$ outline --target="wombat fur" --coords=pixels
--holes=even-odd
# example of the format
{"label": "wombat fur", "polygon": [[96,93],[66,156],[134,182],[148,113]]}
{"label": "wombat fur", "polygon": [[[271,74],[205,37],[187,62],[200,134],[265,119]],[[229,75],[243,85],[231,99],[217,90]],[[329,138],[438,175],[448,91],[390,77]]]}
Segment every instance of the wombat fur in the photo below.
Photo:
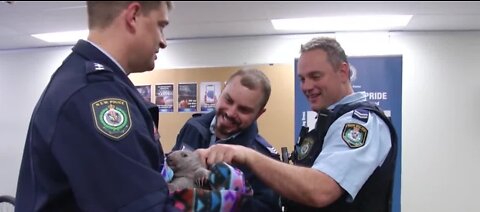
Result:
{"label": "wombat fur", "polygon": [[167,155],[167,163],[169,167],[173,170],[174,174],[172,181],[168,185],[170,191],[180,190],[186,188],[205,188],[204,184],[208,184],[207,182],[210,171],[205,167],[201,164],[198,154],[188,150],[177,150],[173,151]]}

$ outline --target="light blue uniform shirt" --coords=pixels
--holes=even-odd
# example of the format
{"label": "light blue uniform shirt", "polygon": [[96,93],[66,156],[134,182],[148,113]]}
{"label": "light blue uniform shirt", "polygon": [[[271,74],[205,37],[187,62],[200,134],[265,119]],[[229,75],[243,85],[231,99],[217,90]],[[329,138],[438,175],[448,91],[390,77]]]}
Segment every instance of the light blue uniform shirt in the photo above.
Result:
{"label": "light blue uniform shirt", "polygon": [[[352,117],[353,111],[350,111],[335,120],[328,130],[324,139],[323,147],[321,152],[316,159],[312,167],[332,177],[349,195],[346,201],[352,201],[355,197],[363,185],[378,166],[382,165],[391,147],[391,140],[389,128],[383,120],[373,112],[369,112],[369,117],[366,123],[358,119]],[[355,123],[364,126],[368,131],[365,143],[362,147],[356,148],[350,148],[342,138],[342,132],[346,123]],[[328,109],[332,109],[339,104],[355,103],[359,102],[366,101],[367,97],[365,92],[357,92],[345,97],[338,102],[330,106]]]}

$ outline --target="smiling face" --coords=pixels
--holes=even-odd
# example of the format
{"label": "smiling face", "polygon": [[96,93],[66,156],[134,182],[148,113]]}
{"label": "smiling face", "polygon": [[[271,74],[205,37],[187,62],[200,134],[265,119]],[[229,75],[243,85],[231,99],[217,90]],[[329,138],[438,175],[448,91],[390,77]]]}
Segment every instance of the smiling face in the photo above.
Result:
{"label": "smiling face", "polygon": [[297,74],[301,82],[301,88],[309,103],[312,110],[317,111],[328,107],[352,92],[348,76],[349,72],[348,65],[344,62],[340,64],[338,68],[333,67],[331,63],[329,62],[327,54],[323,49],[312,49],[301,54],[298,63],[298,72]]}
{"label": "smiling face", "polygon": [[221,96],[216,105],[216,136],[220,138],[226,138],[240,131],[249,127],[265,110],[261,104],[264,97],[264,95],[261,88],[250,89],[241,84],[241,76],[237,76],[230,80],[222,92]]}

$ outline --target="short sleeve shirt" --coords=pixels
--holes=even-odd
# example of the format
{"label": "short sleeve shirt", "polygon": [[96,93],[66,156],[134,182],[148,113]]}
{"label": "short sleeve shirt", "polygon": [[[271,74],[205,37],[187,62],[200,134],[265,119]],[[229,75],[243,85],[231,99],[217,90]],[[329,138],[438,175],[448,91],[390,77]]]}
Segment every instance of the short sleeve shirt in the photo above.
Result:
{"label": "short sleeve shirt", "polygon": [[[350,111],[340,117],[332,123],[325,136],[322,150],[316,159],[312,167],[330,176],[349,194],[348,200],[353,200],[363,185],[378,166],[381,166],[387,155],[391,147],[391,139],[389,129],[386,123],[378,116],[374,112],[369,112],[367,121],[365,122],[355,118],[352,115],[354,111]],[[365,140],[363,146],[356,148],[352,148],[345,139],[345,129],[351,126],[363,126],[367,131]],[[338,102],[330,106],[329,109],[333,109],[336,105],[366,101],[366,92],[358,92],[345,97]]]}

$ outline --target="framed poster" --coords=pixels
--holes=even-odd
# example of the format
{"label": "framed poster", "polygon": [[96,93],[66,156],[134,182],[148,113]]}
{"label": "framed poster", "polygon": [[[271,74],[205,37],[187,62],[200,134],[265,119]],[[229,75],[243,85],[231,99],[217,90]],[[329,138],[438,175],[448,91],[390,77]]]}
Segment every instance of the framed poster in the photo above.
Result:
{"label": "framed poster", "polygon": [[220,95],[221,91],[221,82],[201,82],[200,85],[200,95],[199,93],[200,99],[200,111],[203,112],[213,111]]}
{"label": "framed poster", "polygon": [[171,84],[159,84],[155,85],[155,103],[159,109],[159,112],[173,112],[174,108],[173,103],[174,103],[173,96],[173,90],[174,86],[173,83],[169,83]]}
{"label": "framed poster", "polygon": [[135,86],[137,90],[140,94],[146,101],[151,102],[151,85],[137,85],[139,86]]}
{"label": "framed poster", "polygon": [[197,83],[180,83],[179,82],[177,92],[178,90],[178,112],[196,112],[197,110]]}

